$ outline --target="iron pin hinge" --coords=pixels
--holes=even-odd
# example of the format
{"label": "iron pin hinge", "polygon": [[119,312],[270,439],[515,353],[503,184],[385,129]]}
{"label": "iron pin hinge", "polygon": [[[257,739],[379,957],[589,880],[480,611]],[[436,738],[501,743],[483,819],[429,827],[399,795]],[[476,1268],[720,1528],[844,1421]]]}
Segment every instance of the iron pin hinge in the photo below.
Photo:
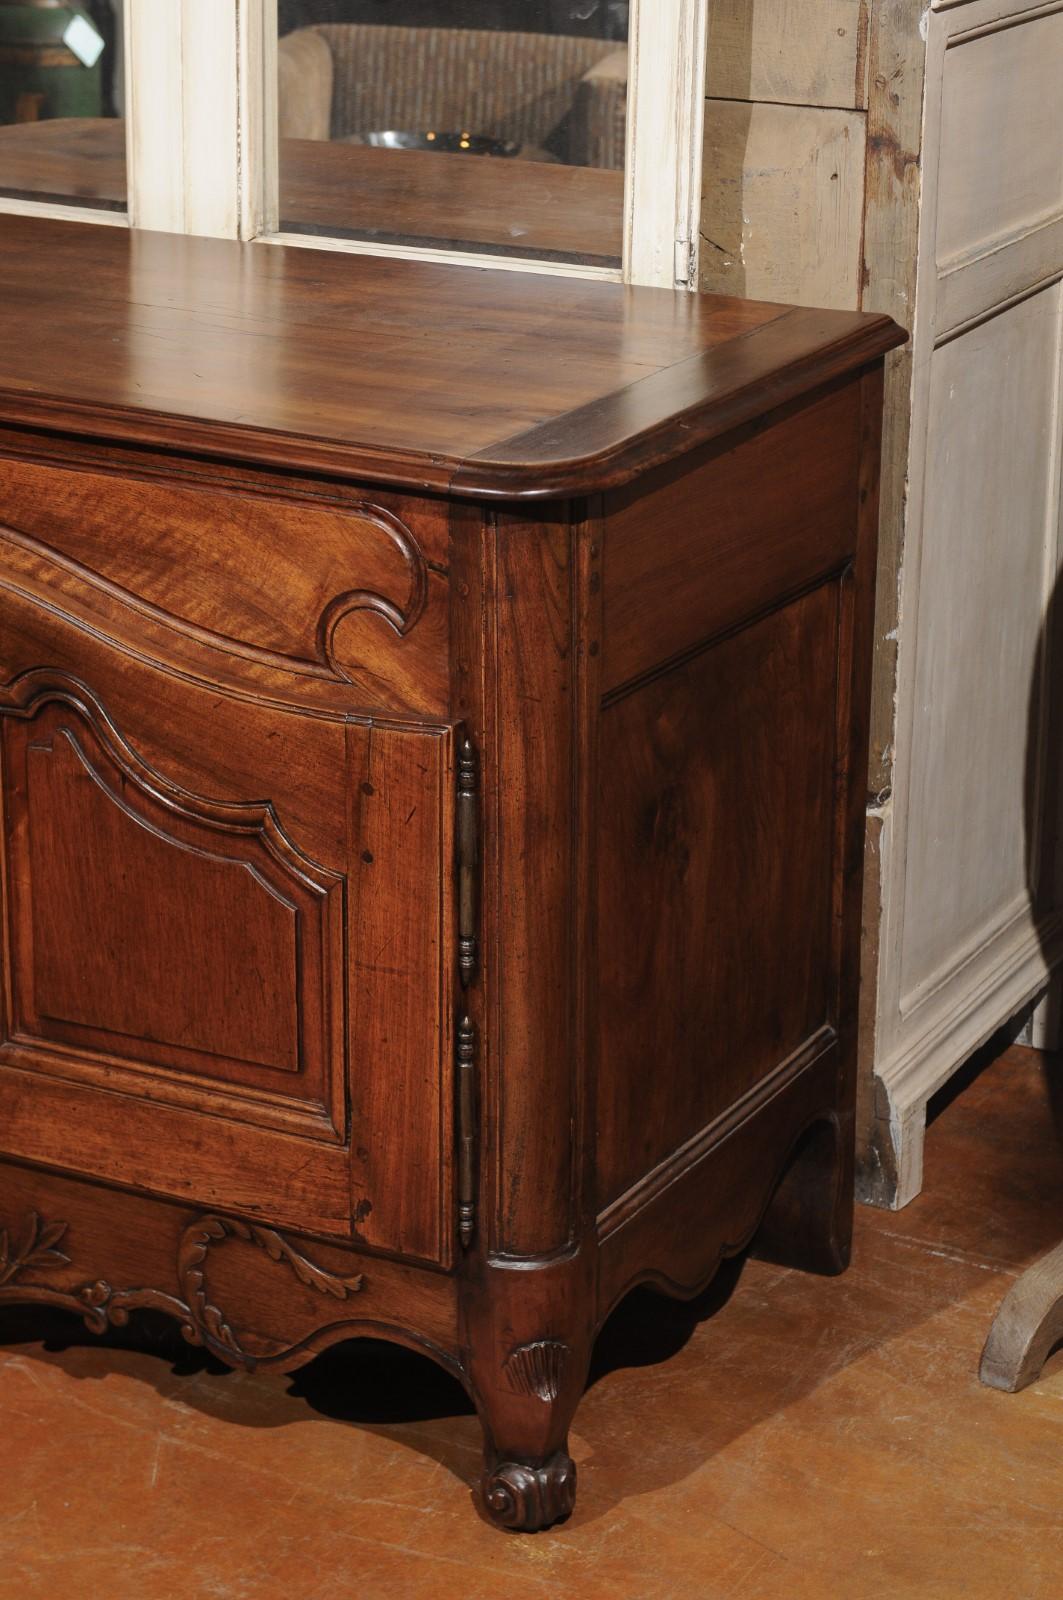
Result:
{"label": "iron pin hinge", "polygon": [[477,1037],[475,1025],[468,1015],[461,1015],[457,1030],[458,1120],[458,1214],[459,1234],[462,1247],[467,1250],[474,1239],[476,1218],[477,1090]]}
{"label": "iron pin hinge", "polygon": [[461,741],[458,754],[457,787],[458,923],[458,960],[460,977],[463,988],[467,988],[476,978],[479,967],[479,945],[478,926],[479,904],[479,765],[476,750],[466,734]]}

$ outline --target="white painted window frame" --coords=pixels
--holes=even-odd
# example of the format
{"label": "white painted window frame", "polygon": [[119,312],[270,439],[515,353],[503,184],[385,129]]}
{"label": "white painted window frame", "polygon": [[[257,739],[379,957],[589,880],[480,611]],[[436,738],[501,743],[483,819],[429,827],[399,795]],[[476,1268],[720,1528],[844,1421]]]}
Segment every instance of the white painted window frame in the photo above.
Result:
{"label": "white painted window frame", "polygon": [[271,165],[266,128],[276,125],[269,99],[270,78],[265,69],[266,25],[271,18],[276,29],[276,0],[268,0],[126,0],[125,62],[129,220],[131,226],[204,236],[251,239],[261,233],[271,220],[265,209],[265,176]]}
{"label": "white painted window frame", "polygon": [[696,289],[701,183],[708,0],[632,0],[629,42],[629,111],[622,270],[438,249],[382,245],[277,232],[276,64],[276,0],[125,0],[124,35],[129,216],[70,205],[0,200],[0,210],[298,247],[638,283]]}
{"label": "white painted window frame", "polygon": [[697,288],[705,109],[708,0],[633,0],[630,16],[628,138],[625,194],[624,281],[660,287]]}

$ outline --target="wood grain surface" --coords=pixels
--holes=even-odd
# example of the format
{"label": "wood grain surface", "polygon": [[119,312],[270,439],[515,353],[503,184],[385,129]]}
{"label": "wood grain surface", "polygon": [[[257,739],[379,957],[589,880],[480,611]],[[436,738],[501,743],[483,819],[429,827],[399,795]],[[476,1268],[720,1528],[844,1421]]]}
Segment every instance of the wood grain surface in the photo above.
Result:
{"label": "wood grain surface", "polygon": [[[0,266],[0,420],[301,469],[338,471],[403,487],[436,487],[501,498],[553,497],[611,486],[877,358],[902,337],[889,319],[585,282],[102,228],[50,220],[5,217]],[[71,283],[91,284],[91,293],[71,295]]]}
{"label": "wood grain surface", "polygon": [[[603,1208],[731,1106],[836,1019],[831,998],[831,883],[835,868],[833,814],[834,726],[829,714],[838,666],[838,589],[829,583],[608,706],[601,729],[602,843],[599,938],[602,952],[602,1053],[608,1067],[598,1085],[599,1198]],[[655,1060],[667,1063],[667,1071],[645,1070]]]}

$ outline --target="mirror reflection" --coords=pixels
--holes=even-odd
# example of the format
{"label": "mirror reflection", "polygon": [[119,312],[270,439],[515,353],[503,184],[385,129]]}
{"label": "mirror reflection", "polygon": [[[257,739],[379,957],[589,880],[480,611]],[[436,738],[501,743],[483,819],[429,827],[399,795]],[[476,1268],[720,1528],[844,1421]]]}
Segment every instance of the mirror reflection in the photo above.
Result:
{"label": "mirror reflection", "polygon": [[4,0],[0,5],[0,194],[10,197],[69,203],[120,211],[126,206],[124,130],[121,120],[123,93],[121,64],[123,0],[81,0],[67,5],[58,0]]}
{"label": "mirror reflection", "polygon": [[620,259],[628,84],[628,0],[280,0],[278,70],[282,230],[617,266]]}

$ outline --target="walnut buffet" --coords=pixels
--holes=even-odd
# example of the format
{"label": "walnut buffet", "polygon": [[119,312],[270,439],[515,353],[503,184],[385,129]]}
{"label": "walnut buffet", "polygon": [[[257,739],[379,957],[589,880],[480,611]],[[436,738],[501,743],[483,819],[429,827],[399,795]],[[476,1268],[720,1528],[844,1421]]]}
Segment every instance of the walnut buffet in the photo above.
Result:
{"label": "walnut buffet", "polygon": [[465,1383],[485,1427],[484,1510],[500,1526],[539,1529],[571,1511],[576,1480],[565,1442],[601,1321],[635,1283],[690,1297],[744,1247],[816,1271],[844,1267],[851,1233],[855,1025],[882,358],[900,336],[889,320],[542,277],[132,233],[119,228],[0,218],[0,733],[4,974],[0,1072],[0,1300],[70,1308],[97,1331],[149,1306],[178,1318],[186,1337],[232,1364],[285,1371],[339,1340],[374,1334],[424,1351]]}

